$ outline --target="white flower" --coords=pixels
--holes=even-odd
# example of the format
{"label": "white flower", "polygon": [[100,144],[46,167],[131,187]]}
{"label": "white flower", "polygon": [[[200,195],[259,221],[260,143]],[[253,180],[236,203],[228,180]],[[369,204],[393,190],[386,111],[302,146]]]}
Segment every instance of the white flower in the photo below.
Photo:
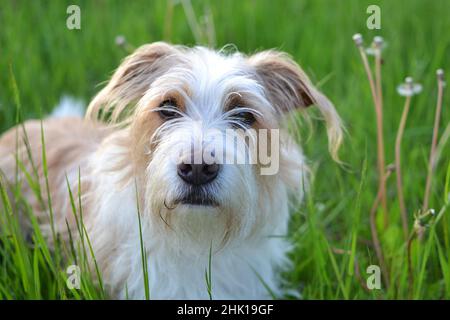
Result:
{"label": "white flower", "polygon": [[422,85],[417,83],[414,83],[412,78],[411,77],[407,77],[406,79],[405,77],[405,83],[402,84],[397,87],[397,91],[399,95],[407,97],[412,96],[418,94],[422,91]]}
{"label": "white flower", "polygon": [[365,50],[368,55],[370,55],[374,56],[380,52],[387,47],[387,44],[381,36],[377,36],[375,37],[374,37],[373,41],[370,47],[366,48]]}
{"label": "white flower", "polygon": [[116,45],[120,47],[125,45],[126,43],[126,38],[122,35],[120,35],[116,37],[115,40]]}
{"label": "white flower", "polygon": [[375,36],[373,40],[374,45],[378,47],[382,46],[384,42],[383,38],[380,36]]}
{"label": "white flower", "polygon": [[358,45],[358,47],[362,46],[363,42],[363,38],[361,34],[357,33],[358,34],[353,35],[353,39],[357,47]]}
{"label": "white flower", "polygon": [[436,73],[438,80],[438,81],[442,82],[443,86],[444,85],[445,87],[446,83],[444,80],[444,70],[442,69],[438,69],[436,72]]}

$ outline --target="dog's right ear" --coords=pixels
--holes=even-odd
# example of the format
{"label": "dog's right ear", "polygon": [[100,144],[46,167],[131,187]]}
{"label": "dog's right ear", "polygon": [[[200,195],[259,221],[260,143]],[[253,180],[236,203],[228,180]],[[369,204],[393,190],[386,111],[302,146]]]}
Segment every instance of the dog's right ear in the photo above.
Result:
{"label": "dog's right ear", "polygon": [[279,114],[283,115],[294,110],[303,109],[313,105],[317,107],[322,114],[327,125],[327,131],[329,143],[329,149],[332,157],[339,162],[337,153],[342,141],[342,124],[339,116],[330,100],[312,84],[308,77],[298,64],[290,57],[286,54],[275,50],[267,50],[249,57],[249,63],[254,69],[258,79],[262,85],[267,97]]}
{"label": "dog's right ear", "polygon": [[141,98],[154,80],[165,72],[170,65],[168,59],[176,55],[179,50],[173,46],[163,42],[155,42],[155,43],[144,45],[135,50],[132,54],[125,58],[113,75],[106,87],[101,90],[89,104],[86,114],[86,118],[93,120],[107,120],[113,123],[119,122],[131,112],[133,108],[128,108],[135,105],[137,101]]}

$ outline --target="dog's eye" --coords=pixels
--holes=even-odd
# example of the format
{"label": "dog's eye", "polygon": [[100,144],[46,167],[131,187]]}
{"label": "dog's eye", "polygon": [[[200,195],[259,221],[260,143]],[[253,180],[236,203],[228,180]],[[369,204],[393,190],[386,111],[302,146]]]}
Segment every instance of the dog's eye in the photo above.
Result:
{"label": "dog's eye", "polygon": [[176,118],[181,116],[178,110],[177,109],[177,104],[175,100],[170,99],[162,102],[159,106],[159,108],[164,108],[158,111],[159,114],[162,119],[167,119],[165,120]]}
{"label": "dog's eye", "polygon": [[245,126],[248,127],[252,126],[253,124],[256,120],[254,115],[252,112],[244,111],[240,111],[242,112],[238,112],[232,116],[233,119],[238,121]]}

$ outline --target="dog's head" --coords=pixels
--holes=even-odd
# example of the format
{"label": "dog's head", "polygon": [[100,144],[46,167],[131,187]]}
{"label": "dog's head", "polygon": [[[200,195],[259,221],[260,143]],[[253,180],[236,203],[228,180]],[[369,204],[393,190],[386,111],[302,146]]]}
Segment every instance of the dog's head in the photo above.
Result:
{"label": "dog's head", "polygon": [[282,119],[294,110],[316,105],[321,111],[327,123],[331,152],[335,156],[341,140],[340,119],[328,99],[314,87],[299,66],[285,54],[275,51],[265,51],[249,57],[239,53],[227,54],[200,47],[190,48],[174,46],[164,43],[154,43],[140,47],[123,61],[108,84],[89,105],[87,117],[97,120],[103,118],[115,124],[120,130],[122,154],[117,159],[115,169],[120,170],[129,181],[137,180],[145,212],[159,225],[201,241],[205,240],[202,235],[223,240],[248,236],[262,230],[268,234],[281,228],[287,212],[287,189],[296,184],[301,189],[304,170],[301,151],[281,129]]}

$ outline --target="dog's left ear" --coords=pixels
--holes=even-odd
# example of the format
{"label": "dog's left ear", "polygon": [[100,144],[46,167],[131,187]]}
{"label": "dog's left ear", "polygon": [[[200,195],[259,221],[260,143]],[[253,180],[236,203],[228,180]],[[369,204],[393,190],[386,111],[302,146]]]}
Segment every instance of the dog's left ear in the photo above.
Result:
{"label": "dog's left ear", "polygon": [[169,67],[177,63],[176,58],[179,51],[175,46],[162,42],[156,42],[141,46],[130,55],[124,59],[111,78],[109,82],[95,97],[89,105],[86,113],[86,117],[93,120],[105,119],[109,116],[109,121],[116,122],[120,121],[126,113],[132,110],[137,101],[143,96],[153,81],[166,72]]}
{"label": "dog's left ear", "polygon": [[258,79],[264,87],[267,98],[281,115],[300,108],[305,108],[313,105],[317,106],[326,121],[330,152],[334,159],[337,160],[337,153],[342,140],[342,127],[340,118],[330,100],[313,85],[308,77],[296,62],[291,58],[287,54],[273,50],[270,50],[261,52],[249,57],[249,63],[254,69]]}
{"label": "dog's left ear", "polygon": [[283,112],[289,111],[301,107],[308,107],[316,102],[314,97],[315,89],[306,75],[302,70],[287,54],[271,50],[267,50],[256,54],[249,58],[249,62],[255,69],[257,76],[264,86],[267,97],[277,110]]}

